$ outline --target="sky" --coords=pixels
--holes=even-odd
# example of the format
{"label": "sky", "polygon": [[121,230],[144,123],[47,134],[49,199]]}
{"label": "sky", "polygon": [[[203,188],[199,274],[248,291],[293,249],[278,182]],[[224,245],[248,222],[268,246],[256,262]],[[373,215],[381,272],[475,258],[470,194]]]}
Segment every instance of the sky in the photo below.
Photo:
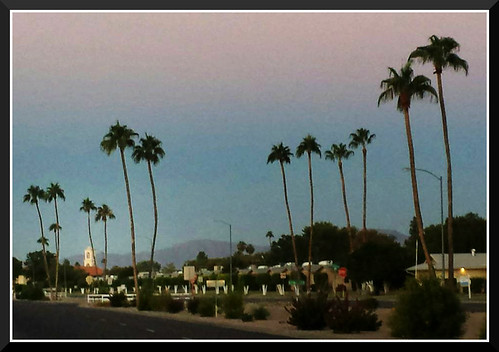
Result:
{"label": "sky", "polygon": [[[276,239],[289,232],[279,164],[266,164],[272,146],[281,142],[294,151],[306,134],[312,134],[321,146],[322,158],[313,155],[314,221],[328,221],[342,228],[346,225],[338,166],[323,156],[332,144],[349,143],[349,135],[362,127],[376,135],[367,152],[367,228],[396,230],[407,235],[414,212],[410,175],[404,168],[410,166],[403,116],[396,108],[396,101],[377,105],[382,80],[389,77],[388,66],[400,70],[414,48],[428,44],[430,35],[453,37],[461,45],[458,55],[469,63],[469,74],[445,70],[443,76],[453,173],[454,217],[473,212],[487,219],[488,205],[488,39],[487,11],[351,12],[320,11],[314,12],[171,12],[75,12],[13,11],[11,33],[11,255],[24,261],[28,252],[40,250],[40,229],[36,208],[22,200],[31,184],[46,188],[54,181],[64,189],[66,200],[58,202],[61,231],[61,258],[81,254],[89,244],[87,214],[79,210],[83,199],[89,197],[97,207],[105,203],[114,211],[116,219],[108,221],[108,252],[122,254],[131,252],[129,216],[122,168],[118,151],[108,156],[100,150],[100,141],[117,120],[144,137],[146,133],[160,139],[166,155],[153,169],[159,215],[157,250],[192,239],[228,240],[231,223],[233,245],[240,241],[257,245],[268,245],[267,232],[272,231]],[[428,101],[413,101],[410,111],[416,166],[444,177],[444,218],[447,214],[446,165],[439,105]],[[133,163],[130,150],[126,152],[137,241],[137,251],[150,251],[154,220],[150,183],[146,163]],[[303,156],[285,166],[294,231],[299,235],[310,220],[310,199],[307,158]],[[362,225],[362,153],[359,148],[343,165],[351,223],[359,229]],[[424,226],[440,223],[440,192],[438,179],[418,171],[418,185]],[[47,228],[56,221],[53,202],[39,204],[50,251],[55,252],[53,236]],[[103,223],[92,220],[91,229],[96,251],[104,250]],[[430,65],[412,64],[416,75],[427,75],[436,89],[436,78]]]}

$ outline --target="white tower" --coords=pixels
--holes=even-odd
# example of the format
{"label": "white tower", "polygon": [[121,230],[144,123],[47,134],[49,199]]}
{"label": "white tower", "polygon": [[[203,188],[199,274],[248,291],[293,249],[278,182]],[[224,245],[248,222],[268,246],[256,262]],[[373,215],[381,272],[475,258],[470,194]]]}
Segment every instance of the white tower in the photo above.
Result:
{"label": "white tower", "polygon": [[93,252],[91,247],[87,247],[85,250],[84,255],[84,264],[85,268],[87,266],[93,267],[96,266],[94,260]]}

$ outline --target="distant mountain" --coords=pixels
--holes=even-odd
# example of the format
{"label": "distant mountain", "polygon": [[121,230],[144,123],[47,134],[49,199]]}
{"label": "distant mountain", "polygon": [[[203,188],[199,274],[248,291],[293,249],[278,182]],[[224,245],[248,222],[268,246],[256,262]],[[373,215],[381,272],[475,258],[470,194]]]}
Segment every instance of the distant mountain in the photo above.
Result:
{"label": "distant mountain", "polygon": [[394,236],[397,242],[398,242],[402,245],[404,245],[405,240],[409,238],[409,236],[400,232],[395,230],[385,229],[376,229],[379,233],[383,233],[385,234]]}
{"label": "distant mountain", "polygon": [[[154,261],[159,262],[163,267],[170,263],[174,263],[177,268],[181,268],[185,261],[195,259],[200,251],[204,251],[209,258],[224,257],[228,256],[230,243],[225,241],[220,241],[204,239],[192,240],[177,244],[165,249],[159,249],[155,250]],[[131,266],[131,253],[124,254],[108,253],[108,263],[107,267],[118,266],[122,267],[127,266]],[[136,253],[136,258],[137,262],[151,259],[149,250]],[[75,255],[68,258],[71,264],[78,263],[83,264],[83,253],[80,255]],[[264,246],[254,245],[256,252],[268,251],[268,246]],[[98,252],[96,256],[96,261],[100,264],[103,257],[103,252]],[[233,254],[236,250],[236,243],[232,243]],[[99,268],[103,265],[99,264]]]}

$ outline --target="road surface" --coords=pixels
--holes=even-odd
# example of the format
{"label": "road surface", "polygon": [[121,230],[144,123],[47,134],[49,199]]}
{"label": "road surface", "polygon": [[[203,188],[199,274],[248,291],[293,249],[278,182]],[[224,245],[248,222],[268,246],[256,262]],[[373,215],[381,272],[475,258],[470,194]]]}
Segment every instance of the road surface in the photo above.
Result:
{"label": "road surface", "polygon": [[[209,324],[179,321],[165,317],[154,317],[128,312],[100,308],[82,307],[75,303],[14,300],[13,306],[12,340],[33,339],[37,340],[42,339],[53,340],[57,339],[68,340],[81,339],[104,340],[111,339],[115,340],[132,339],[146,340],[153,339],[165,340],[200,339],[220,340],[235,339],[279,339],[279,336],[251,331],[246,331]],[[290,337],[281,337],[287,339]]]}

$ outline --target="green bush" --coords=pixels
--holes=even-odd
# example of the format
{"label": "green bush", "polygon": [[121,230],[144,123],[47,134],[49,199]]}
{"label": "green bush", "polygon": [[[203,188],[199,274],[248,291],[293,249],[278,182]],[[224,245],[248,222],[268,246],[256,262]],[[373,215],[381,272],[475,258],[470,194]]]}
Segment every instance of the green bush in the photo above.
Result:
{"label": "green bush", "polygon": [[266,320],[270,313],[264,306],[260,306],[253,309],[252,315],[255,320]]}
{"label": "green bush", "polygon": [[405,338],[438,339],[455,338],[461,336],[463,332],[463,325],[466,319],[466,315],[462,307],[457,294],[445,286],[441,286],[439,280],[424,280],[420,283],[413,279],[409,279],[406,283],[405,289],[399,295],[394,312],[389,316],[388,324],[391,329],[391,336]]}
{"label": "green bush", "polygon": [[325,320],[328,327],[332,329],[336,333],[348,333],[364,331],[377,331],[381,325],[377,315],[374,311],[377,306],[377,301],[373,302],[372,300],[357,300],[351,303],[346,296],[343,302],[339,297],[337,297],[328,303],[328,307],[325,316]]}
{"label": "green bush", "polygon": [[39,285],[34,285],[30,283],[26,284],[28,285],[22,285],[22,287],[18,296],[19,299],[36,300],[45,300],[46,298],[43,291],[42,287]]}
{"label": "green bush", "polygon": [[244,306],[243,297],[241,293],[237,292],[231,292],[222,297],[222,308],[226,318],[231,319],[239,319],[242,317],[244,310]]}
{"label": "green bush", "polygon": [[200,301],[201,300],[197,297],[193,297],[192,299],[188,301],[187,306],[188,311],[192,314],[197,314]]}
{"label": "green bush", "polygon": [[215,316],[215,304],[214,299],[210,298],[200,298],[197,310],[201,317],[211,317]]}
{"label": "green bush", "polygon": [[285,307],[286,311],[291,314],[287,322],[301,330],[322,330],[326,325],[324,318],[324,313],[327,309],[327,295],[323,294],[319,294],[315,297],[308,295],[300,297],[296,300],[293,300],[291,308]]}
{"label": "green bush", "polygon": [[109,297],[109,299],[111,307],[128,307],[129,305],[129,303],[126,296],[124,292],[120,292],[120,293],[111,294]]}

